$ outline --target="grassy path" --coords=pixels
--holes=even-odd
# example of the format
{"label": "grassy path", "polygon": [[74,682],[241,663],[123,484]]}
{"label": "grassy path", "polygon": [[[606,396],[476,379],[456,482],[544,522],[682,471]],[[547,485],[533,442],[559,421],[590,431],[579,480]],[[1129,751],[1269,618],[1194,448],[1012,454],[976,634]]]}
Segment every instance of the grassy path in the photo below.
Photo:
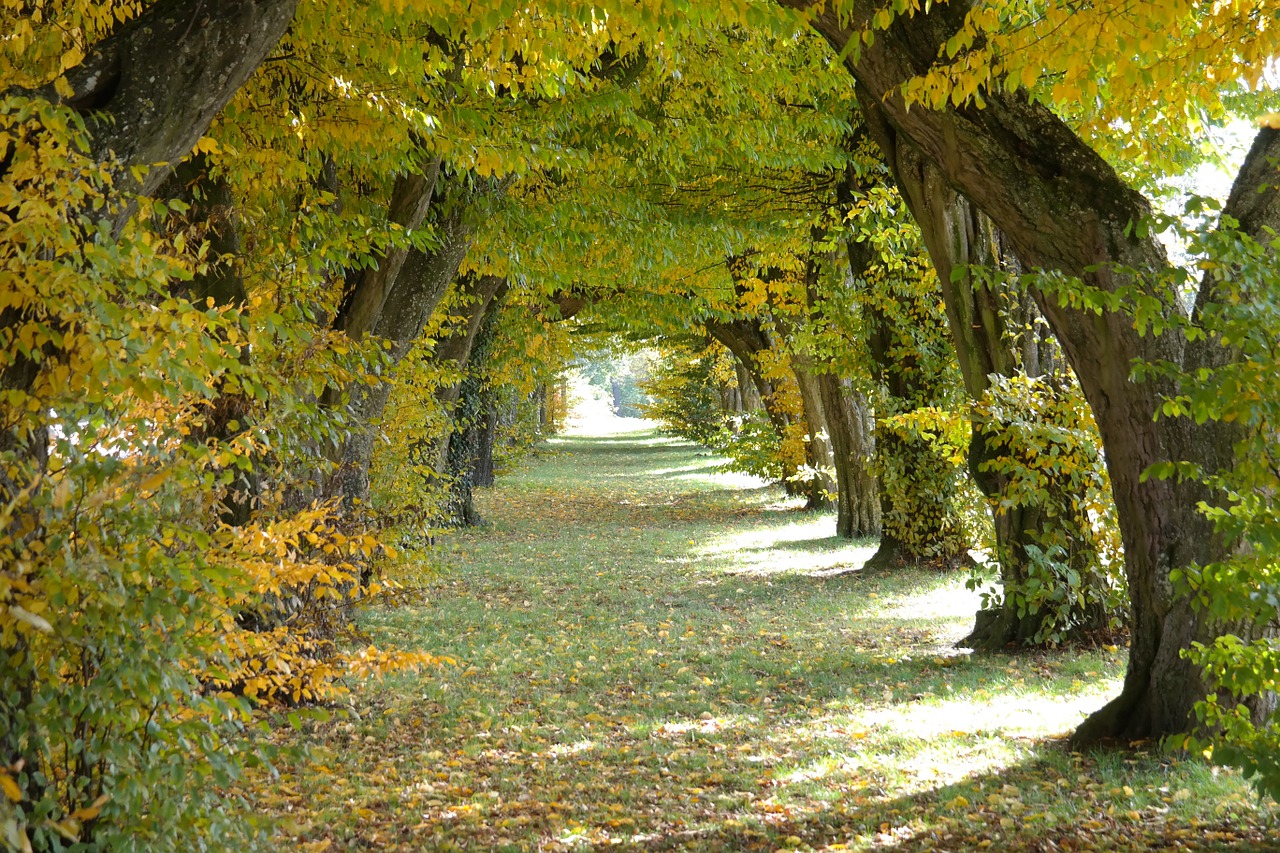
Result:
{"label": "grassy path", "polygon": [[969,626],[978,601],[958,576],[908,570],[876,575],[856,571],[871,549],[831,539],[832,518],[798,511],[770,486],[715,472],[716,461],[697,448],[643,432],[559,439],[550,455],[479,498],[491,527],[451,538],[429,604],[368,614],[365,625],[378,641],[453,656],[458,666],[362,688],[353,697],[354,714],[308,730],[312,761],[285,771],[260,808],[282,818],[280,846],[287,849],[556,850],[578,848],[738,850],[815,849],[903,850],[1274,849],[1280,841],[1238,778],[1194,762],[1176,762],[1152,747],[1095,756],[1071,755],[1056,740],[1116,688],[1123,650],[973,658],[950,649]]}

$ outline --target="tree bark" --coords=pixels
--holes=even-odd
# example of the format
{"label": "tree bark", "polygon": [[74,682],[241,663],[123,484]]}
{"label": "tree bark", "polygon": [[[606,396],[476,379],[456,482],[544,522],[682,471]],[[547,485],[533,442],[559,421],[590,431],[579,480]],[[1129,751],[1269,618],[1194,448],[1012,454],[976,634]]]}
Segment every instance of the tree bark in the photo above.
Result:
{"label": "tree bark", "polygon": [[[293,16],[296,0],[228,0],[224,3],[206,3],[201,0],[161,0],[107,38],[89,47],[85,61],[65,74],[74,95],[65,102],[88,117],[91,155],[101,163],[111,163],[115,189],[120,193],[110,212],[118,227],[133,213],[127,198],[131,191],[149,194],[163,184],[174,164],[187,155],[218,113],[282,37]],[[0,575],[12,575],[24,548],[42,535],[43,521],[31,501],[31,493],[41,488],[48,463],[49,414],[43,411],[2,412],[7,425],[0,433],[0,458],[6,460],[0,478],[0,506],[7,506],[14,523],[8,545],[0,549]],[[62,357],[50,347],[39,360],[22,356],[8,360],[0,374],[0,391],[31,392],[43,366]],[[30,754],[29,731],[5,726],[0,733],[0,763],[11,766],[22,761],[33,770],[40,765]],[[11,698],[29,705],[35,680],[29,658],[5,679],[7,696],[0,700],[0,712]],[[29,311],[15,305],[0,312],[0,334],[31,321]],[[11,661],[23,661],[25,642],[19,639],[6,653]],[[51,85],[31,94],[55,102],[65,101]],[[34,783],[25,791],[29,800],[42,798]],[[0,159],[0,180],[7,176],[8,162]],[[135,178],[136,166],[147,170],[141,181]]]}
{"label": "tree bark", "polygon": [[[1010,280],[1018,265],[992,222],[945,181],[939,170],[907,140],[901,139],[875,104],[865,104],[864,122],[883,152],[913,216],[919,226],[938,277],[953,343],[967,392],[973,401],[981,401],[992,387],[991,376],[1042,376],[1054,370],[1053,346],[1038,335],[1030,322],[1039,315],[1029,294],[1019,293]],[[1107,580],[1098,564],[1099,549],[1090,519],[1078,506],[1078,495],[1053,482],[1054,471],[1043,472],[1048,481],[1039,505],[1009,505],[1005,499],[1017,485],[1010,475],[986,468],[986,463],[1013,453],[1008,424],[974,421],[968,456],[968,469],[991,509],[1004,601],[997,608],[978,612],[974,630],[959,644],[983,651],[1037,643],[1045,630],[1053,631],[1060,618],[1054,607],[1024,607],[1011,600],[1024,588],[1031,572],[1031,554],[1045,542],[1060,542],[1068,563],[1059,567],[1064,577],[1073,571],[1080,580],[1079,588],[1065,591],[1081,603],[1068,616],[1072,624],[1062,632],[1065,637],[1078,637],[1106,629],[1111,616],[1098,602],[1104,599]],[[969,265],[988,269],[998,276],[988,283],[975,282]]]}
{"label": "tree bark", "polygon": [[[969,545],[963,521],[956,512],[954,492],[958,487],[952,463],[932,442],[900,435],[889,429],[878,429],[875,440],[876,458],[880,476],[881,527],[879,548],[866,565],[873,568],[891,568],[909,564],[932,563],[952,568],[966,559]],[[863,308],[867,342],[873,373],[884,390],[884,417],[938,404],[945,390],[942,371],[899,327],[901,320],[891,316],[879,305],[869,304]],[[874,247],[869,242],[850,239],[846,243],[849,271],[855,282],[862,282],[877,260]],[[891,293],[901,315],[928,318],[932,314],[915,293]],[[857,188],[851,176],[841,188],[841,202],[848,202]]]}
{"label": "tree bark", "polygon": [[457,386],[457,398],[453,408],[453,427],[447,447],[445,472],[449,482],[450,496],[447,507],[448,520],[462,526],[475,527],[484,523],[474,505],[474,487],[478,485],[477,472],[483,454],[485,434],[490,434],[493,417],[494,390],[488,386],[484,372],[488,361],[499,315],[507,287],[506,279],[499,279],[499,285],[488,298],[482,298],[476,317],[480,322],[472,324],[475,332],[470,332],[463,378]]}
{"label": "tree bark", "polygon": [[[417,341],[425,324],[453,281],[471,243],[472,226],[467,205],[457,204],[448,209],[435,224],[440,243],[433,252],[410,251],[373,328],[373,333],[391,344],[386,354],[391,369],[400,363]],[[372,386],[356,382],[349,390],[348,410],[351,421],[348,437],[341,449],[338,468],[329,481],[325,493],[341,496],[350,506],[365,501],[369,490],[369,468],[380,421],[393,386],[389,375]]]}
{"label": "tree bark", "polygon": [[477,378],[478,370],[472,364],[474,354],[485,357],[486,351],[476,352],[478,343],[485,343],[486,322],[501,303],[509,287],[506,278],[486,275],[463,277],[458,283],[463,297],[460,308],[466,312],[462,322],[437,344],[435,358],[441,364],[450,363],[461,373],[458,380],[438,388],[435,393],[437,402],[449,415],[450,428],[427,444],[424,456],[431,469],[445,479],[450,493],[444,521],[472,527],[480,522],[472,502],[472,466],[478,450],[479,432],[475,430],[477,417],[483,408],[482,387]]}
{"label": "tree bark", "polygon": [[830,439],[831,430],[822,397],[817,377],[802,357],[792,354],[791,364],[801,396],[808,433],[806,452],[808,464],[813,470],[812,479],[806,483],[807,499],[806,509],[826,509],[832,506],[837,490],[835,479],[835,462]]}
{"label": "tree bark", "polygon": [[[791,424],[791,416],[778,405],[777,390],[771,380],[764,376],[758,362],[758,355],[772,347],[772,341],[758,320],[735,319],[731,321],[705,321],[704,326],[709,334],[727,348],[750,378],[752,387],[758,396],[769,420],[779,438],[784,439]],[[788,495],[798,496],[804,494],[796,478],[798,470],[793,462],[783,460],[782,484]]]}
{"label": "tree bark", "polygon": [[[868,401],[845,379],[825,370],[813,374],[825,419],[835,477],[837,518],[836,535],[841,538],[879,537],[882,531],[880,493],[872,462],[874,455],[874,417]],[[821,269],[816,255],[812,251],[806,261],[805,276],[805,298],[810,322],[818,327],[826,323],[824,305],[819,293]],[[826,235],[814,234],[818,239]]]}
{"label": "tree bark", "polygon": [[[1171,570],[1213,561],[1231,551],[1196,508],[1199,501],[1214,498],[1200,485],[1141,477],[1153,462],[1188,459],[1215,471],[1230,463],[1237,425],[1154,417],[1162,397],[1177,391],[1168,380],[1130,381],[1132,363],[1170,362],[1189,371],[1227,355],[1211,342],[1190,348],[1177,327],[1154,332],[1137,328],[1127,311],[1090,311],[1038,289],[1037,303],[1061,342],[1089,402],[1103,438],[1124,545],[1133,616],[1129,666],[1122,694],[1083,723],[1074,736],[1079,743],[1110,737],[1141,738],[1185,731],[1193,724],[1192,705],[1208,692],[1198,669],[1180,656],[1192,641],[1206,642],[1221,631],[1175,593],[1169,579]],[[870,45],[849,54],[844,63],[857,82],[860,103],[883,110],[887,121],[938,167],[947,182],[983,210],[1009,238],[1024,266],[1061,272],[1106,295],[1130,286],[1162,301],[1167,316],[1184,314],[1175,296],[1125,271],[1155,274],[1168,268],[1164,250],[1146,230],[1132,227],[1151,215],[1150,204],[1047,108],[1029,101],[1025,92],[987,91],[985,109],[969,105],[942,110],[906,106],[899,92],[903,82],[931,66],[945,42],[962,27],[970,2],[934,5],[929,12],[899,18]],[[869,0],[859,0],[844,18],[829,9],[813,12],[812,25],[839,51],[869,23],[879,6]],[[1258,194],[1260,173],[1246,166],[1227,212],[1240,208],[1255,195],[1275,196],[1274,187]],[[1280,135],[1264,129],[1249,158],[1252,164],[1280,152]],[[809,0],[784,0],[795,9],[812,6]]]}
{"label": "tree bark", "polygon": [[[161,0],[90,48],[85,60],[65,75],[74,94],[68,100],[58,96],[51,84],[37,93],[52,101],[65,102],[89,117],[92,156],[103,162],[114,155],[117,189],[150,195],[161,185],[181,159],[190,153],[215,117],[282,38],[294,16],[297,0]],[[134,177],[135,166],[145,170],[140,180]]]}
{"label": "tree bark", "polygon": [[[203,225],[203,238],[209,242],[208,260],[205,270],[197,273],[183,287],[183,295],[196,305],[203,305],[210,301],[217,306],[244,309],[249,301],[239,262],[240,240],[234,214],[234,200],[226,181],[211,177],[207,155],[197,154],[177,166],[170,178],[158,191],[163,197],[181,200],[190,206],[183,220],[186,227]],[[232,389],[225,378],[218,378],[214,396],[205,405],[206,412],[202,427],[190,436],[190,441],[226,444],[247,431],[254,401],[241,391]],[[234,469],[230,472],[231,480],[222,490],[220,519],[225,525],[240,526],[248,522],[257,503],[261,480],[251,467],[247,470]],[[242,364],[248,364],[249,347],[242,347],[240,358]]]}
{"label": "tree bark", "polygon": [[[372,331],[381,316],[388,298],[412,249],[405,245],[374,256],[371,266],[350,272],[347,277],[347,290],[333,325],[356,341]],[[427,159],[421,171],[407,173],[396,178],[388,206],[387,221],[410,233],[422,227],[434,194],[442,162],[439,154]]]}
{"label": "tree bark", "polygon": [[836,536],[848,539],[879,536],[881,532],[881,506],[878,485],[871,463],[875,452],[873,427],[874,419],[867,401],[848,382],[830,372],[815,376],[826,414],[837,480],[837,515]]}

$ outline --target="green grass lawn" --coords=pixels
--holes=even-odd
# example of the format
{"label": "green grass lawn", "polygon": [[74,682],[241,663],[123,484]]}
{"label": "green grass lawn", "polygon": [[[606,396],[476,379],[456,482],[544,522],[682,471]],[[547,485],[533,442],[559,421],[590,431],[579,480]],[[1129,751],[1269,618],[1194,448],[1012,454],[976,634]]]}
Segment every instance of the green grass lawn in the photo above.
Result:
{"label": "green grass lawn", "polygon": [[874,543],[835,540],[831,515],[803,512],[775,487],[717,470],[721,461],[686,443],[637,432],[553,440],[540,460],[477,497],[489,526],[450,537],[429,559],[440,567],[424,605],[364,613],[361,623],[379,643],[451,656],[457,665],[356,687],[350,714],[305,729],[312,759],[285,767],[258,805],[280,819],[279,842],[283,849],[552,850],[579,848],[738,850],[1268,850],[1280,848],[1271,807],[1258,804],[1238,775],[1143,744],[1116,751],[1075,755],[1060,739],[1118,688],[1125,655],[1115,648],[974,657],[951,648],[968,630],[979,601],[960,575],[908,569],[879,574],[859,571]]}

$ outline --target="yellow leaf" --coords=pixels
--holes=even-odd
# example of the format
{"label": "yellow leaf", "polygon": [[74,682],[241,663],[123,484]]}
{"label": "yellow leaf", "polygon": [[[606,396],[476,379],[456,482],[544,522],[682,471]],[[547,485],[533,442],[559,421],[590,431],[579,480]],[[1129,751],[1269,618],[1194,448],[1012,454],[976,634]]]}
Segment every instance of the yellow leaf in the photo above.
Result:
{"label": "yellow leaf", "polygon": [[1259,116],[1256,122],[1257,126],[1272,129],[1280,129],[1280,113],[1272,112]]}
{"label": "yellow leaf", "polygon": [[101,794],[90,806],[77,809],[70,815],[71,819],[83,822],[96,818],[100,813],[102,808],[110,799],[110,794]]}
{"label": "yellow leaf", "polygon": [[160,487],[167,477],[167,473],[163,471],[158,471],[145,478],[138,489],[142,492],[149,492],[154,491]]}
{"label": "yellow leaf", "polygon": [[22,794],[21,790],[14,779],[10,776],[4,770],[0,770],[0,787],[11,802],[18,803],[22,801]]}
{"label": "yellow leaf", "polygon": [[69,479],[64,478],[58,482],[53,491],[53,504],[55,508],[60,509],[66,506],[71,496],[71,484]]}

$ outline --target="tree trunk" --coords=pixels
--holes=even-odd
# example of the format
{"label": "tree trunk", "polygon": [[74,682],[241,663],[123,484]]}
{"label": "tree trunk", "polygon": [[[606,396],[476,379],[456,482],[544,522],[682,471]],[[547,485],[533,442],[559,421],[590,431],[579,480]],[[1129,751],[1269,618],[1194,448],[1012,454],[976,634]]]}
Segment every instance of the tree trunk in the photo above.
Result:
{"label": "tree trunk", "polygon": [[848,539],[879,536],[881,532],[881,506],[878,485],[871,463],[875,452],[873,428],[874,419],[867,401],[853,389],[850,383],[833,374],[827,373],[815,376],[826,415],[837,481],[837,536]]}
{"label": "tree trunk", "polygon": [[481,408],[479,422],[479,435],[475,462],[472,468],[472,482],[474,486],[487,487],[495,484],[495,454],[497,439],[501,418],[501,413],[498,407],[498,399],[495,389],[486,386]]}
{"label": "tree trunk", "polygon": [[[232,0],[211,5],[199,0],[161,0],[107,38],[91,46],[83,62],[64,75],[74,95],[64,100],[51,85],[28,94],[67,104],[89,117],[91,155],[100,162],[112,162],[117,191],[149,194],[160,186],[172,171],[172,165],[186,157],[217,114],[278,43],[292,19],[297,0]],[[0,504],[5,503],[42,473],[46,464],[47,424],[29,413],[0,437],[0,453],[26,447],[31,470],[27,475],[0,480]],[[39,361],[17,356],[0,372],[0,389],[30,391],[39,372]],[[25,312],[13,306],[0,313],[0,331],[26,322]],[[119,223],[132,214],[132,206],[121,200],[114,214]],[[8,165],[0,160],[0,179],[6,175]],[[56,360],[56,353],[45,353],[44,361]],[[6,95],[25,92],[17,88],[4,91]],[[142,180],[136,180],[135,171],[146,171]]]}
{"label": "tree trunk", "polygon": [[466,312],[461,323],[446,337],[437,343],[435,358],[439,363],[451,363],[460,373],[459,380],[442,386],[435,391],[437,402],[449,415],[450,427],[427,446],[425,457],[431,468],[447,481],[450,496],[446,506],[446,520],[469,527],[479,523],[471,498],[472,470],[478,449],[476,418],[483,408],[482,389],[473,361],[482,362],[487,356],[487,345],[493,329],[485,324],[496,311],[509,287],[505,277],[487,276],[465,276],[459,283],[462,294],[461,310]]}
{"label": "tree trunk", "polygon": [[[434,252],[410,251],[373,328],[373,333],[392,344],[386,354],[392,368],[400,363],[417,341],[425,324],[453,281],[470,245],[471,231],[467,205],[457,204],[449,209],[435,225],[441,244]],[[369,468],[378,427],[393,385],[389,375],[373,385],[355,383],[349,390],[348,410],[351,420],[348,436],[341,449],[339,467],[330,480],[325,493],[340,495],[349,506],[366,501],[369,489]]]}
{"label": "tree trunk", "polygon": [[[835,475],[837,516],[836,535],[841,538],[879,537],[881,533],[881,505],[877,479],[873,471],[874,445],[874,418],[868,401],[854,389],[851,383],[831,372],[823,371],[815,374],[814,379],[824,415]],[[821,270],[817,255],[810,251],[805,270],[805,295],[810,324],[818,328],[828,323],[819,289]],[[822,239],[826,234],[814,234],[816,239]]]}
{"label": "tree trunk", "polygon": [[[1019,484],[1008,474],[986,468],[986,463],[1014,455],[1009,424],[974,421],[968,456],[968,469],[991,509],[1004,601],[992,611],[977,614],[974,630],[959,645],[985,651],[1042,642],[1045,631],[1068,639],[1107,629],[1111,615],[1099,602],[1106,599],[1107,579],[1099,562],[1099,549],[1091,522],[1072,490],[1053,482],[1054,471],[1042,472],[1047,482],[1038,506],[1008,499]],[[878,108],[868,105],[864,113],[865,122],[887,159],[915,221],[919,224],[938,277],[961,373],[970,398],[980,402],[992,387],[991,376],[1040,376],[1053,370],[1052,342],[1041,340],[1030,322],[1039,316],[1030,297],[1010,280],[1017,267],[993,223],[946,183],[938,169],[907,141],[897,137]],[[1026,587],[1032,571],[1032,556],[1047,542],[1058,542],[1069,563],[1054,567],[1074,605],[1066,615],[1050,604],[1030,608],[1014,601]],[[978,266],[994,273],[990,282],[976,281],[967,267]],[[1073,575],[1081,580],[1074,588],[1065,580]],[[1028,411],[1022,419],[1036,419],[1040,415]],[[1068,621],[1060,633],[1056,623]]]}
{"label": "tree trunk", "polygon": [[[763,374],[757,357],[772,346],[772,341],[758,320],[735,319],[731,321],[705,321],[704,325],[711,336],[729,349],[751,380],[750,384],[758,396],[769,420],[780,440],[785,438],[791,425],[791,416],[780,405],[774,383]],[[797,496],[805,494],[796,477],[798,470],[794,462],[783,459],[782,484],[788,495]]]}
{"label": "tree trunk", "polygon": [[[204,272],[198,272],[182,287],[183,295],[196,305],[203,305],[210,301],[216,306],[243,309],[249,301],[237,256],[240,251],[240,240],[234,217],[234,201],[225,180],[211,178],[206,155],[198,154],[177,166],[170,178],[158,191],[162,197],[181,200],[190,206],[181,220],[184,228],[202,224],[209,247],[209,260]],[[226,378],[219,378],[215,395],[205,405],[206,412],[202,427],[189,437],[194,442],[229,443],[248,429],[253,401],[242,392],[228,390]],[[247,523],[256,505],[260,487],[259,477],[253,469],[242,470],[233,466],[227,473],[231,480],[222,489],[220,520],[232,527]],[[248,347],[242,347],[240,362],[246,365],[250,356]]]}
{"label": "tree trunk", "polygon": [[477,472],[482,457],[484,436],[491,430],[494,390],[487,385],[485,370],[490,354],[503,299],[507,289],[504,279],[492,297],[484,301],[475,333],[470,335],[471,344],[468,350],[464,377],[458,385],[458,395],[453,414],[454,429],[448,445],[445,472],[449,480],[450,498],[447,511],[452,521],[462,526],[472,527],[484,524],[474,505],[474,486],[478,485]]}
{"label": "tree trunk", "polygon": [[[375,254],[369,267],[349,272],[347,279],[347,289],[333,325],[356,341],[374,329],[411,251],[409,246],[390,249],[384,254]],[[437,185],[442,159],[437,155],[426,160],[421,171],[399,176],[394,184],[387,212],[387,222],[401,226],[405,232],[414,232],[424,224]]]}
{"label": "tree trunk", "polygon": [[754,380],[746,365],[735,357],[734,368],[739,395],[737,411],[744,414],[762,409],[764,405]]}
{"label": "tree trunk", "polygon": [[817,376],[812,373],[801,357],[793,354],[791,358],[792,369],[800,391],[808,433],[806,448],[808,465],[813,469],[812,478],[805,483],[807,494],[806,509],[828,509],[837,495],[837,486],[834,478],[835,462],[831,444],[829,419],[823,402]]}
{"label": "tree trunk", "polygon": [[[1125,311],[1092,311],[1037,290],[1037,303],[1058,337],[1090,403],[1104,443],[1124,546],[1133,614],[1129,667],[1121,694],[1076,730],[1078,743],[1109,737],[1143,738],[1185,731],[1193,724],[1192,705],[1209,692],[1198,670],[1180,654],[1192,641],[1208,642],[1222,631],[1172,590],[1170,571],[1216,560],[1232,550],[1197,509],[1199,500],[1217,500],[1202,485],[1141,477],[1151,463],[1188,459],[1216,472],[1230,464],[1238,425],[1155,417],[1162,397],[1177,392],[1169,380],[1152,379],[1137,385],[1129,377],[1132,363],[1170,362],[1189,372],[1225,356],[1212,341],[1189,348],[1180,329],[1142,330]],[[1150,204],[1046,107],[1029,102],[1025,92],[986,91],[986,108],[968,105],[944,110],[905,105],[898,91],[902,83],[933,63],[942,45],[962,27],[970,2],[934,5],[929,12],[899,18],[870,45],[848,54],[844,63],[857,82],[859,100],[870,109],[881,108],[894,131],[911,140],[952,185],[985,212],[1007,236],[1025,267],[1062,272],[1107,295],[1131,286],[1160,301],[1169,317],[1185,313],[1176,298],[1124,271],[1158,273],[1168,268],[1164,250],[1147,230],[1132,227],[1150,215]],[[829,9],[814,13],[812,24],[839,51],[869,23],[880,4],[859,0],[844,18]],[[1246,230],[1274,221],[1276,190],[1260,191],[1258,173],[1246,167],[1226,209],[1229,214],[1264,195],[1269,212]],[[1256,163],[1280,153],[1280,134],[1264,129],[1248,159]],[[791,0],[788,5],[808,8],[810,0]],[[1253,633],[1246,625],[1240,627],[1246,640]]]}
{"label": "tree trunk", "polygon": [[[89,117],[91,155],[101,163],[113,162],[114,185],[121,195],[110,212],[119,226],[133,211],[126,199],[130,191],[151,193],[170,175],[171,165],[186,157],[217,114],[281,38],[293,16],[296,0],[232,0],[212,5],[199,0],[161,0],[106,39],[91,46],[84,61],[65,75],[74,94],[66,103]],[[32,496],[42,487],[48,463],[49,414],[46,406],[25,407],[18,413],[0,405],[0,418],[6,425],[0,432],[0,506],[7,506],[11,529],[0,533],[0,577],[21,577],[28,572],[16,568],[26,548],[41,536],[44,524]],[[7,359],[0,376],[0,392],[17,391],[22,399],[33,389],[43,367],[57,362],[63,355],[49,346],[39,359],[22,356]],[[7,695],[0,700],[0,712],[14,698],[22,708],[30,703],[35,676],[21,638],[3,650],[16,669],[4,679]],[[26,764],[32,773],[39,765],[26,738],[33,733],[19,727],[0,726],[0,765]],[[32,320],[32,307],[11,306],[0,312],[0,339]],[[51,85],[31,94],[56,102],[64,101]],[[25,793],[29,800],[41,800],[34,778]],[[0,160],[0,179],[7,177],[8,160]],[[135,169],[148,170],[142,180],[135,179]],[[4,95],[22,93],[11,88]]]}
{"label": "tree trunk", "polygon": [[[189,154],[216,116],[280,41],[292,20],[298,0],[161,0],[90,48],[83,62],[65,74],[74,95],[64,100],[50,85],[37,92],[51,101],[64,102],[89,117],[92,156],[103,162],[114,154],[117,189],[150,195],[165,181],[176,163]],[[141,179],[135,178],[134,169],[142,169]]]}
{"label": "tree trunk", "polygon": [[[866,565],[875,569],[925,563],[954,568],[966,558],[970,544],[964,522],[957,510],[956,494],[960,486],[955,469],[948,455],[933,442],[918,436],[905,435],[878,425],[875,443],[881,507],[880,547]],[[944,398],[946,387],[942,365],[937,364],[937,354],[922,350],[916,338],[930,339],[941,330],[941,321],[926,300],[909,286],[900,291],[889,285],[883,299],[867,300],[862,310],[867,330],[867,344],[874,375],[885,391],[883,409],[877,420],[935,405]],[[850,275],[859,286],[868,287],[865,277],[877,262],[876,249],[867,241],[848,240],[846,244]],[[939,326],[925,335],[904,334],[903,316],[914,322]],[[857,187],[848,181],[841,191],[842,201],[849,202]],[[891,303],[897,316],[890,316],[884,304]]]}

